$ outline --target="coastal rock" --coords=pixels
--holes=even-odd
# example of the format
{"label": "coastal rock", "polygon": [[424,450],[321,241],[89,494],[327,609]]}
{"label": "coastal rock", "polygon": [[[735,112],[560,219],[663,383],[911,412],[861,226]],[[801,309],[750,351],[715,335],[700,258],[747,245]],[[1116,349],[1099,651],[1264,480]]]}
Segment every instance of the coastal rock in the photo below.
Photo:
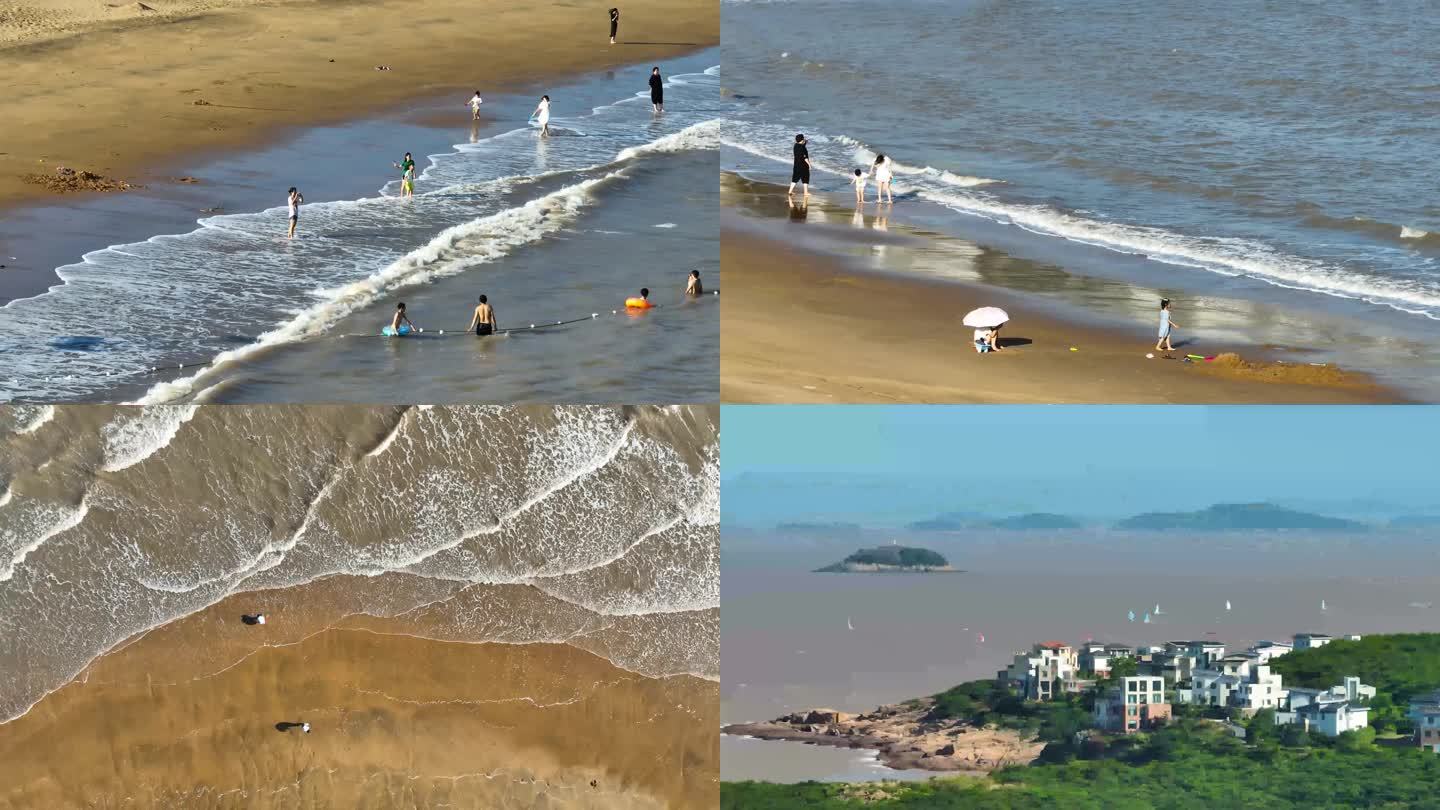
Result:
{"label": "coastal rock", "polygon": [[946,757],[955,755],[955,746],[952,744],[948,744],[943,746],[935,752],[935,756],[944,756]]}
{"label": "coastal rock", "polygon": [[832,724],[838,722],[841,718],[839,712],[831,709],[817,709],[809,712],[805,717],[804,722],[810,724]]}

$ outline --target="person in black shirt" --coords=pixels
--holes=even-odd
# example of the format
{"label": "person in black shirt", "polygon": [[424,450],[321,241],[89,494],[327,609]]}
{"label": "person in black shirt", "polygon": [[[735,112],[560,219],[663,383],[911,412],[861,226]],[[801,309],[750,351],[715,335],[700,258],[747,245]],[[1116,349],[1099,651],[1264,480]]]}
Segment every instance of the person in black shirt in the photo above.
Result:
{"label": "person in black shirt", "polygon": [[808,154],[807,142],[803,134],[797,134],[795,138],[794,151],[794,161],[791,180],[787,195],[792,195],[796,183],[802,184],[802,195],[808,197],[808,186],[810,182],[810,166]]}
{"label": "person in black shirt", "polygon": [[663,81],[658,66],[651,69],[652,73],[649,78],[650,96],[651,98],[653,111],[657,113],[663,113]]}
{"label": "person in black shirt", "polygon": [[618,23],[620,15],[618,8],[613,7],[609,10],[610,24],[610,44],[615,44],[618,27]]}

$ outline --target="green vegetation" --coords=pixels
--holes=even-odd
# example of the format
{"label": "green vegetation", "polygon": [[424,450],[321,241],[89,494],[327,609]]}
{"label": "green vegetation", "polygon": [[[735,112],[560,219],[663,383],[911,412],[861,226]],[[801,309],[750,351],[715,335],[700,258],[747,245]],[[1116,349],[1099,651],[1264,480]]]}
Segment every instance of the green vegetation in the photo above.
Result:
{"label": "green vegetation", "polygon": [[1028,737],[1035,738],[1054,744],[1068,744],[1073,741],[1075,733],[1091,726],[1089,710],[1079,695],[1066,695],[1064,699],[1043,703],[1023,700],[1015,690],[994,680],[981,680],[960,684],[934,696],[934,703],[924,719],[930,721],[961,719],[975,726],[993,725],[1017,731]]}
{"label": "green vegetation", "polygon": [[848,570],[848,566],[861,565],[886,566],[910,568],[939,568],[949,566],[946,558],[938,553],[927,549],[894,545],[866,549],[862,549],[850,555],[841,563],[818,569],[819,572],[842,572]]}
{"label": "green vegetation", "polygon": [[1130,530],[1182,530],[1207,531],[1300,529],[1315,530],[1363,530],[1365,525],[1357,522],[1291,510],[1265,503],[1251,504],[1219,504],[1200,511],[1171,513],[1146,513],[1123,520],[1115,527]]}
{"label": "green vegetation", "polygon": [[721,810],[788,809],[839,810],[918,808],[985,810],[1016,810],[1032,808],[1123,809],[1163,808],[1179,810],[1224,807],[1311,810],[1322,808],[1382,807],[1394,810],[1435,807],[1435,785],[1440,783],[1440,757],[1409,747],[1376,747],[1364,734],[1344,736],[1332,746],[1287,748],[1270,739],[1250,747],[1213,722],[1181,721],[1162,731],[1114,740],[1108,748],[1094,744],[1073,760],[1002,769],[988,779],[944,778],[918,783],[887,783],[881,786],[809,783],[786,785],[747,782],[721,784]]}
{"label": "green vegetation", "polygon": [[1414,727],[1405,715],[1412,696],[1440,688],[1440,633],[1369,635],[1358,641],[1338,639],[1318,648],[1295,651],[1272,660],[1272,670],[1282,675],[1286,687],[1328,688],[1342,683],[1345,676],[1359,676],[1362,683],[1375,686],[1378,694],[1369,701],[1371,726],[1388,735],[1410,733]]}

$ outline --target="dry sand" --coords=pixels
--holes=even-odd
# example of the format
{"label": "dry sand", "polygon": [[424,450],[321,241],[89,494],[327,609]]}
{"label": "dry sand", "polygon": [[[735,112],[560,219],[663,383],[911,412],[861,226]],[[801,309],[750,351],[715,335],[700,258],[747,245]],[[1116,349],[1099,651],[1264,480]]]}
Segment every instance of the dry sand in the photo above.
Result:
{"label": "dry sand", "polygon": [[[722,318],[721,401],[739,403],[819,403],[1365,403],[1402,401],[1402,397],[1363,376],[1328,367],[1264,362],[1189,363],[1144,357],[1150,350],[1143,339],[1057,321],[1022,304],[1016,295],[971,285],[918,281],[855,271],[830,256],[798,250],[745,230],[723,230],[721,261],[726,276],[727,298]],[[970,331],[957,323],[961,314],[983,305],[1003,306],[1013,317],[1002,338],[1003,352],[981,355],[974,353]]]}
{"label": "dry sand", "polygon": [[50,174],[60,165],[138,184],[174,182],[176,157],[203,150],[251,144],[291,127],[356,118],[446,93],[453,94],[457,121],[469,117],[464,103],[476,87],[487,93],[543,86],[545,80],[618,65],[654,61],[719,43],[719,4],[713,0],[635,0],[623,4],[619,44],[608,46],[608,5],[558,1],[516,4],[494,0],[275,0],[146,0],[147,12],[134,3],[93,0],[0,0],[0,67],[9,88],[0,101],[0,204],[54,195],[43,186],[23,181],[27,174]]}
{"label": "dry sand", "polygon": [[[697,808],[715,804],[718,775],[718,686],[712,681],[686,676],[649,678],[615,667],[601,657],[562,644],[469,644],[385,633],[383,620],[367,619],[367,627],[329,628],[292,641],[280,623],[303,620],[299,615],[273,616],[266,627],[246,627],[234,619],[249,597],[237,597],[200,615],[140,637],[93,664],[80,678],[45,698],[24,716],[0,727],[0,807],[120,806],[135,807],[432,807],[447,804],[466,807]],[[197,671],[194,648],[225,648],[231,660]],[[312,733],[276,728],[286,723],[311,722]],[[222,639],[214,628],[220,616],[229,617]],[[273,631],[275,647],[258,643]]]}

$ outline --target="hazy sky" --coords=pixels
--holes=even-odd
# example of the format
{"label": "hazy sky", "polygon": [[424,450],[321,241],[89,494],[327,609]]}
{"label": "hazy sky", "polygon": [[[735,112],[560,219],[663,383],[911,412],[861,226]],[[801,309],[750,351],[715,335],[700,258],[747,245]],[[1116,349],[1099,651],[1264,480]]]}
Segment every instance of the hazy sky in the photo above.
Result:
{"label": "hazy sky", "polygon": [[904,521],[949,510],[999,514],[1039,510],[1106,518],[1159,510],[1199,508],[1217,502],[1272,501],[1329,514],[1376,515],[1440,512],[1440,407],[932,406],[725,406],[722,416],[723,511],[727,522],[761,526],[781,520]]}

